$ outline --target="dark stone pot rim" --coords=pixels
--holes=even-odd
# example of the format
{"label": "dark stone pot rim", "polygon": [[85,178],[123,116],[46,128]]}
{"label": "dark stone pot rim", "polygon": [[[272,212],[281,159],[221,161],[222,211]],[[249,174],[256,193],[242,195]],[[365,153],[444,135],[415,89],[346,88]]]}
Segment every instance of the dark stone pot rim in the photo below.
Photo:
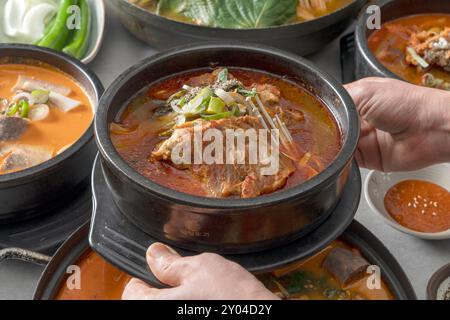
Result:
{"label": "dark stone pot rim", "polygon": [[[251,208],[280,203],[301,196],[305,196],[332,181],[351,161],[357,146],[360,130],[359,117],[351,97],[339,82],[327,74],[319,70],[308,61],[298,56],[270,47],[254,44],[245,44],[221,41],[216,43],[200,44],[177,48],[155,55],[140,62],[123,73],[112,83],[101,99],[95,121],[95,132],[98,146],[101,154],[111,169],[129,184],[136,186],[145,192],[182,205],[218,209],[228,209]],[[131,79],[153,64],[185,54],[193,55],[197,52],[201,52],[219,49],[258,53],[276,57],[293,64],[300,65],[309,73],[316,74],[338,97],[345,109],[348,119],[348,133],[341,149],[335,160],[322,172],[312,179],[304,183],[286,190],[267,195],[249,199],[217,199],[190,195],[167,188],[144,177],[128,165],[121,157],[111,142],[107,119],[111,103],[117,91]],[[132,94],[136,94],[138,90]]]}
{"label": "dark stone pot rim", "polygon": [[167,28],[184,33],[202,36],[213,35],[218,37],[227,36],[235,36],[237,40],[252,37],[290,37],[291,33],[299,33],[307,34],[318,30],[338,22],[345,16],[348,16],[348,12],[363,5],[368,0],[355,0],[343,7],[327,15],[308,21],[283,25],[262,28],[244,29],[222,28],[213,27],[190,24],[172,19],[153,13],[126,0],[113,0],[119,1],[121,6],[125,6],[127,9],[132,11],[134,16],[157,25],[163,25]]}
{"label": "dark stone pot rim", "polygon": [[437,298],[437,292],[441,284],[449,277],[450,277],[450,263],[444,265],[433,274],[430,279],[427,286],[427,299],[430,300],[436,300]]}
{"label": "dark stone pot rim", "polygon": [[[0,58],[12,56],[3,52],[16,51],[14,57],[20,57],[21,53],[17,54],[17,51],[25,53],[30,53],[35,56],[29,57],[30,60],[42,61],[43,55],[55,61],[59,60],[69,64],[76,68],[80,74],[90,82],[94,91],[94,97],[89,97],[91,101],[94,115],[95,114],[96,106],[104,90],[102,83],[94,73],[85,65],[78,60],[61,52],[46,48],[39,47],[31,45],[19,44],[0,44]],[[0,188],[8,187],[14,185],[18,185],[27,183],[36,178],[45,174],[61,164],[71,157],[76,153],[84,146],[94,139],[93,133],[94,121],[93,119],[90,125],[79,139],[65,151],[51,159],[39,165],[17,172],[8,174],[0,175]],[[53,65],[52,62],[45,61],[46,64]],[[64,72],[75,78],[75,76],[65,71]]]}
{"label": "dark stone pot rim", "polygon": [[[354,246],[372,263],[380,266],[384,272],[383,278],[387,283],[392,293],[400,300],[417,300],[416,295],[409,279],[401,266],[389,250],[380,240],[358,221],[354,220],[350,226],[343,234],[342,239]],[[54,299],[66,274],[66,270],[67,266],[77,263],[82,255],[89,249],[88,237],[89,229],[89,222],[88,222],[71,235],[55,254],[42,273],[34,292],[33,300],[43,300]]]}
{"label": "dark stone pot rim", "polygon": [[[364,58],[364,63],[368,63],[372,69],[376,70],[377,73],[382,74],[386,77],[391,78],[402,80],[402,79],[388,69],[381,63],[378,60],[369,48],[368,45],[368,39],[366,35],[366,23],[368,15],[367,16],[366,10],[362,10],[358,18],[356,27],[355,32],[356,43],[357,49]],[[368,5],[375,5],[379,6],[381,10],[381,15],[384,6],[397,0],[374,0]]]}

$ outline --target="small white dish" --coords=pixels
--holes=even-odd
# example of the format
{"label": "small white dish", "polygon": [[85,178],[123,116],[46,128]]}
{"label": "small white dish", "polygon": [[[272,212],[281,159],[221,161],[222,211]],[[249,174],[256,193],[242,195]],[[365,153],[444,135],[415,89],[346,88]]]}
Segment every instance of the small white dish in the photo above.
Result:
{"label": "small white dish", "polygon": [[[102,44],[104,35],[105,23],[105,5],[104,0],[88,0],[91,8],[92,22],[91,29],[90,42],[89,47],[84,58],[80,60],[86,64],[94,60],[98,53]],[[13,43],[13,41],[4,34],[0,28],[0,43]],[[0,17],[2,16],[4,3],[0,0]],[[0,25],[1,27],[1,20]]]}
{"label": "small white dish", "polygon": [[105,7],[104,0],[89,0],[91,8],[92,20],[91,35],[90,39],[91,43],[85,56],[81,61],[86,64],[94,60],[98,53],[101,47],[103,41],[105,25]]}
{"label": "small white dish", "polygon": [[434,165],[421,170],[409,172],[387,173],[376,171],[371,171],[368,175],[364,184],[364,193],[367,201],[371,209],[385,221],[388,224],[392,227],[400,231],[423,239],[434,240],[439,240],[450,239],[450,229],[446,231],[437,233],[425,233],[412,230],[401,225],[391,217],[385,208],[384,203],[384,198],[387,191],[392,187],[398,183],[405,180],[422,180],[431,182],[437,184],[450,191],[450,163],[446,163],[444,164]]}

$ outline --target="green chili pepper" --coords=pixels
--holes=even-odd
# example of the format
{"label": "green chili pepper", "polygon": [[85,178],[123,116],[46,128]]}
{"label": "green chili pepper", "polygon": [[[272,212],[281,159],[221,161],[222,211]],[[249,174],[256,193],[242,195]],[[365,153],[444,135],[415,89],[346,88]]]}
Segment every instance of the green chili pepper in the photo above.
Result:
{"label": "green chili pepper", "polygon": [[88,48],[89,44],[89,40],[91,25],[91,13],[90,9],[89,4],[86,0],[79,0],[78,4],[79,4],[81,12],[81,25],[80,29],[76,30],[72,39],[70,43],[64,47],[63,52],[72,56],[78,59],[83,58]]}
{"label": "green chili pepper", "polygon": [[11,117],[15,115],[18,112],[19,108],[19,104],[15,103],[11,105],[8,110],[6,114],[8,115],[6,116],[11,116]]}
{"label": "green chili pepper", "polygon": [[56,15],[54,15],[45,27],[43,34],[43,37],[38,40],[34,43],[34,45],[38,45],[41,40],[46,36],[54,25],[56,20]]}
{"label": "green chili pepper", "polygon": [[25,100],[21,100],[19,103],[20,111],[21,109],[20,116],[23,118],[27,118],[29,113],[30,108],[29,103]]}
{"label": "green chili pepper", "polygon": [[77,4],[77,0],[61,0],[61,2],[53,25],[48,32],[38,43],[39,47],[40,46],[51,48],[57,50],[61,50],[64,46],[72,31],[67,27],[67,23],[70,16],[69,13],[69,8],[72,6]]}

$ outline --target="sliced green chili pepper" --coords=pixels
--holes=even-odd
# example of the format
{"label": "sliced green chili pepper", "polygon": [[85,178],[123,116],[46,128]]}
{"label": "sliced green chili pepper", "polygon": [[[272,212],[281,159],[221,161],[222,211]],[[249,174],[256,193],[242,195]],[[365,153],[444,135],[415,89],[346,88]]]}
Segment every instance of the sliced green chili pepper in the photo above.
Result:
{"label": "sliced green chili pepper", "polygon": [[27,118],[29,113],[30,108],[29,103],[25,100],[21,100],[19,103],[20,108],[21,112],[20,114],[22,118]]}
{"label": "sliced green chili pepper", "polygon": [[69,8],[72,6],[77,4],[77,0],[61,0],[61,2],[53,25],[46,35],[38,42],[39,47],[40,46],[51,48],[57,50],[61,50],[64,46],[72,31],[67,27],[67,23],[70,16],[69,13]]}
{"label": "sliced green chili pepper", "polygon": [[81,13],[81,25],[80,29],[76,30],[72,39],[70,43],[65,47],[64,46],[63,52],[72,56],[78,59],[83,58],[89,46],[89,40],[91,25],[91,13],[90,9],[89,4],[86,0],[79,0],[78,3],[80,7]]}
{"label": "sliced green chili pepper", "polygon": [[6,114],[8,115],[6,116],[13,116],[18,112],[19,108],[19,104],[15,103],[11,105],[8,110]]}

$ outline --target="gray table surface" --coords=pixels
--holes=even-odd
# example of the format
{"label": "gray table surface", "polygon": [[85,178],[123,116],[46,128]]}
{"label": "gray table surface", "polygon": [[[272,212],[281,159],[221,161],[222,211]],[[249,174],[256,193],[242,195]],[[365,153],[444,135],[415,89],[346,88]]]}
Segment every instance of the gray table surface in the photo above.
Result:
{"label": "gray table surface", "polygon": [[[357,214],[355,218],[376,235],[389,249],[403,267],[412,283],[419,298],[424,300],[427,282],[434,271],[443,265],[450,262],[450,241],[435,242],[422,240],[400,233],[387,225],[372,212],[363,196]],[[133,65],[139,60],[154,54],[155,50],[133,38],[118,22],[109,8],[107,8],[107,24],[103,46],[97,58],[90,64],[90,68],[98,75],[106,87],[127,68]],[[43,268],[41,267],[16,261],[9,261],[0,264],[0,299],[30,299]],[[308,58],[324,70],[340,80],[339,42],[337,40],[320,52]],[[363,181],[367,174],[367,170],[362,170]]]}

